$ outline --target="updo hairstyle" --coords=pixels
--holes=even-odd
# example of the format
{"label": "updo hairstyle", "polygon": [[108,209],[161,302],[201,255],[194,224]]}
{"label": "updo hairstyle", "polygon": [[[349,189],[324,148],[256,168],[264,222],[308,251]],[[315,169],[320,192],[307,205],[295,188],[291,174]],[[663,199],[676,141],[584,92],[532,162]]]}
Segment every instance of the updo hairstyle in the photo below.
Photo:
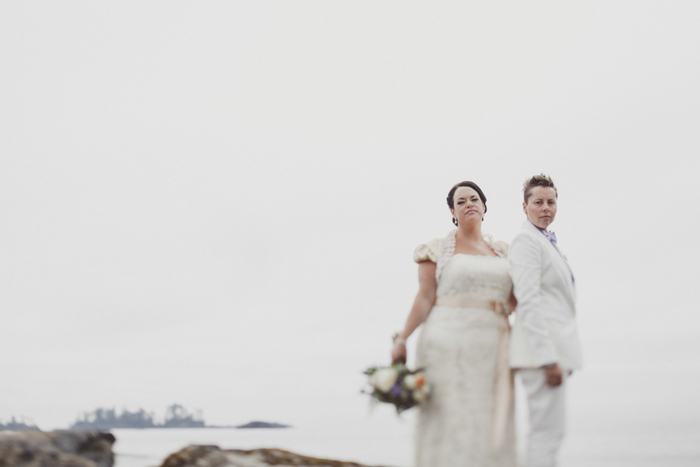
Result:
{"label": "updo hairstyle", "polygon": [[[451,188],[446,199],[449,207],[452,211],[454,208],[454,197],[456,190],[460,187],[469,187],[475,190],[479,196],[481,200],[484,205],[484,213],[487,213],[486,198],[483,192],[477,184],[473,182],[469,181],[463,181],[458,183]],[[453,223],[457,226],[457,222],[455,218],[453,218]]]}

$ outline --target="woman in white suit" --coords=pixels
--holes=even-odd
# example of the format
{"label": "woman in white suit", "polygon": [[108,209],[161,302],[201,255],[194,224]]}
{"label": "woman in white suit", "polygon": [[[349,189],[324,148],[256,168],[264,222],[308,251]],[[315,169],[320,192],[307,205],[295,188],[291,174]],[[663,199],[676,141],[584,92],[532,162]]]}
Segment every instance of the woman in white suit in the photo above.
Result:
{"label": "woman in white suit", "polygon": [[547,230],[556,217],[558,193],[552,179],[545,175],[536,175],[525,181],[523,209],[528,218],[511,244],[509,254],[511,276],[518,304],[516,320],[512,331],[510,351],[510,366],[517,370],[527,394],[530,430],[528,436],[527,467],[556,467],[556,455],[564,436],[565,418],[565,393],[569,372],[581,368],[581,353],[575,318],[575,300],[576,296],[574,276],[565,258],[559,250],[554,232]]}

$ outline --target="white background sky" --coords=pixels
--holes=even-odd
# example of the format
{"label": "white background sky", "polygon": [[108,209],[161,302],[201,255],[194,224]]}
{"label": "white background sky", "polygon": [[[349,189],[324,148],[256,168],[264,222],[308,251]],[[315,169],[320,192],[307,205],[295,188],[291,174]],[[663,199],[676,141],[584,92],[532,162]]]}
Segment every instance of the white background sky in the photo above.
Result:
{"label": "white background sky", "polygon": [[560,189],[560,211],[553,227],[577,277],[585,366],[571,400],[574,423],[583,424],[592,407],[624,427],[648,421],[661,429],[697,427],[700,360],[698,183],[700,143],[700,6],[696,1],[503,2],[305,2],[3,2],[0,12],[0,420],[25,415],[44,428],[66,426],[80,412],[102,406],[162,412],[172,401],[203,410],[207,423],[232,424],[257,419],[296,423],[365,415],[367,401],[358,394],[364,366],[388,362],[390,334],[402,326],[417,287],[412,248],[451,229],[445,197],[452,184],[465,179],[479,182],[489,201],[483,230],[509,241],[523,223],[520,186],[533,173],[550,173]]}

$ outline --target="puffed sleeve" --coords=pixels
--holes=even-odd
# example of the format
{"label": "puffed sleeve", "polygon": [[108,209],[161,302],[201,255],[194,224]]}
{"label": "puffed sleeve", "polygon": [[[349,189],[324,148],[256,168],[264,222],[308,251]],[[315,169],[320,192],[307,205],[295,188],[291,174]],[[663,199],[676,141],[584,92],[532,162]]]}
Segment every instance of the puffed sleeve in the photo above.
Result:
{"label": "puffed sleeve", "polygon": [[437,263],[439,255],[441,250],[442,239],[434,239],[424,244],[421,244],[417,246],[414,252],[414,261],[418,263],[426,261],[431,261]]}

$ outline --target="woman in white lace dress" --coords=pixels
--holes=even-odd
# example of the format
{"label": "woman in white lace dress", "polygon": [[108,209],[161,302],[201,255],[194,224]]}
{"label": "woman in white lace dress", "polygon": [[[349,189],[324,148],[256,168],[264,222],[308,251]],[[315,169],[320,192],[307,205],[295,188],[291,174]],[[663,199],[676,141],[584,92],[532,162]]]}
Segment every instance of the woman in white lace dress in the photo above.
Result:
{"label": "woman in white lace dress", "polygon": [[419,406],[415,443],[415,467],[515,467],[515,449],[512,378],[508,363],[508,341],[509,327],[506,310],[515,306],[507,258],[507,245],[502,242],[493,242],[481,234],[481,226],[486,208],[486,199],[480,188],[472,182],[461,182],[451,189],[447,199],[456,228],[443,239],[436,239],[417,247],[413,257],[419,265],[419,290],[403,331],[395,337],[392,361],[406,361],[406,340],[420,324],[424,323],[417,347],[416,366],[424,369],[432,391],[429,399]]}

